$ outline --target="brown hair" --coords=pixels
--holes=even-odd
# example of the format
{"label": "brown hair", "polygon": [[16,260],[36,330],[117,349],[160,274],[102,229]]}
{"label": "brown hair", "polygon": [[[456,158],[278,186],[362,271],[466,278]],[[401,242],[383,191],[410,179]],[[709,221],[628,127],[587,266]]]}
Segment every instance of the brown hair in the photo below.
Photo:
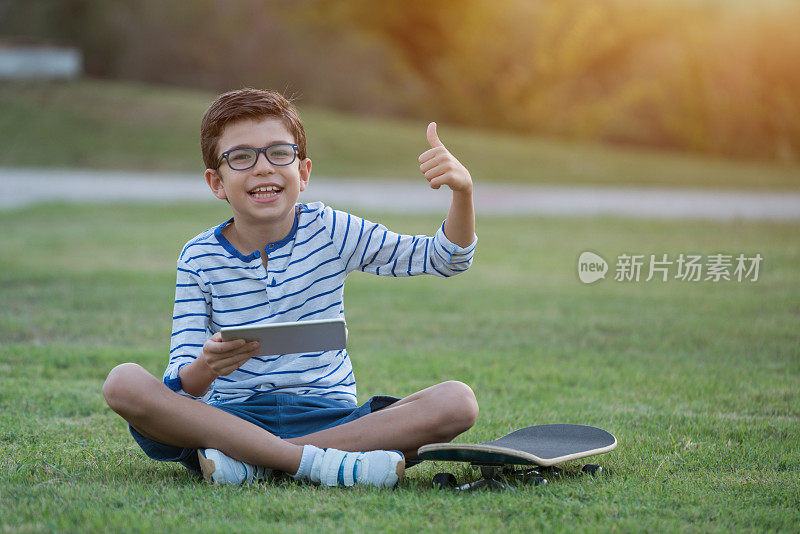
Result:
{"label": "brown hair", "polygon": [[298,114],[292,103],[279,93],[274,91],[248,88],[223,93],[213,102],[204,115],[201,124],[201,151],[206,168],[215,169],[219,158],[218,149],[218,141],[227,125],[240,120],[274,118],[280,119],[286,128],[293,136],[298,147],[298,159],[306,159],[306,139],[304,130]]}

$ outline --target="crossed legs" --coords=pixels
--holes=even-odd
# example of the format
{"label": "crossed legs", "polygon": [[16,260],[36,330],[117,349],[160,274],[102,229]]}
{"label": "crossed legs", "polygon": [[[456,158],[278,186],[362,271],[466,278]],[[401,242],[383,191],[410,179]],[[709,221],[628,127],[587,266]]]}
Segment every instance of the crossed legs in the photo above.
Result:
{"label": "crossed legs", "polygon": [[348,423],[300,437],[286,440],[276,437],[260,427],[214,407],[189,399],[170,390],[163,383],[137,364],[125,363],[112,369],[103,387],[103,394],[110,407],[143,435],[158,442],[181,447],[218,449],[229,456],[254,465],[265,466],[293,474],[297,471],[302,455],[302,445],[310,444],[319,447],[331,447],[348,451],[364,451],[380,449],[401,450],[407,458],[415,458],[418,447],[427,443],[449,441],[473,426],[478,414],[478,406],[472,390],[463,383],[453,381],[441,383],[422,390],[402,399],[388,407]]}
{"label": "crossed legs", "polygon": [[301,437],[289,439],[289,442],[300,445],[310,444],[320,447],[331,447],[347,451],[388,450],[400,450],[407,459],[415,458],[419,447],[427,443],[448,442],[474,425],[478,414],[478,404],[471,389],[461,382],[449,381],[432,386],[412,394],[381,410],[344,424]]}

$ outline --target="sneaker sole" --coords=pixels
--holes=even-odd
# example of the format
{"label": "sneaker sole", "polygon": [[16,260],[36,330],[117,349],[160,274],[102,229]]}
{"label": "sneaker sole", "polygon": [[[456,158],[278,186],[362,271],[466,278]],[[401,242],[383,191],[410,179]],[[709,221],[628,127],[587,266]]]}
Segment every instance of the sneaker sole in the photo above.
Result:
{"label": "sneaker sole", "polygon": [[398,480],[394,487],[397,487],[402,481],[404,477],[405,467],[405,460],[401,452],[401,459],[398,463],[396,467],[396,473],[398,477]]}
{"label": "sneaker sole", "polygon": [[204,479],[210,483],[213,483],[213,475],[216,471],[216,467],[214,461],[205,457],[199,449],[198,449],[197,453],[200,466]]}

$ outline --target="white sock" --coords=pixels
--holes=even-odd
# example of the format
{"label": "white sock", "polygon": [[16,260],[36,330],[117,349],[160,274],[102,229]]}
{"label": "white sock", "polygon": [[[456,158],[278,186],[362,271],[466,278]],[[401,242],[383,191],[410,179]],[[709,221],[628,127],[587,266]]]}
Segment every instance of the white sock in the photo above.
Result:
{"label": "white sock", "polygon": [[323,454],[323,450],[312,445],[305,445],[303,448],[303,452],[299,468],[296,474],[292,475],[293,478],[307,481],[312,480],[310,476],[312,467],[317,454]]}

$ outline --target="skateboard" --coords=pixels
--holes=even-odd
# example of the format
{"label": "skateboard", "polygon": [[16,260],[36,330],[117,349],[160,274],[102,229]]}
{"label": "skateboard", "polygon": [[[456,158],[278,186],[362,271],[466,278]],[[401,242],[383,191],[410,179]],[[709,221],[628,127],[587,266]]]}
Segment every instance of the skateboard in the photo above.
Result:
{"label": "skateboard", "polygon": [[[475,482],[459,485],[451,473],[438,473],[433,479],[434,487],[455,489],[465,491],[480,488],[497,490],[510,488],[501,479],[518,478],[534,486],[547,483],[546,475],[559,477],[563,471],[556,465],[569,461],[601,454],[613,450],[617,445],[617,440],[611,433],[595,427],[570,424],[548,424],[522,428],[495,440],[479,444],[461,443],[437,443],[425,445],[419,448],[418,455],[421,460],[468,462],[474,467],[479,468],[483,478]],[[596,476],[603,470],[598,464],[583,465],[582,472]],[[536,466],[523,470],[515,470],[513,466]]]}

